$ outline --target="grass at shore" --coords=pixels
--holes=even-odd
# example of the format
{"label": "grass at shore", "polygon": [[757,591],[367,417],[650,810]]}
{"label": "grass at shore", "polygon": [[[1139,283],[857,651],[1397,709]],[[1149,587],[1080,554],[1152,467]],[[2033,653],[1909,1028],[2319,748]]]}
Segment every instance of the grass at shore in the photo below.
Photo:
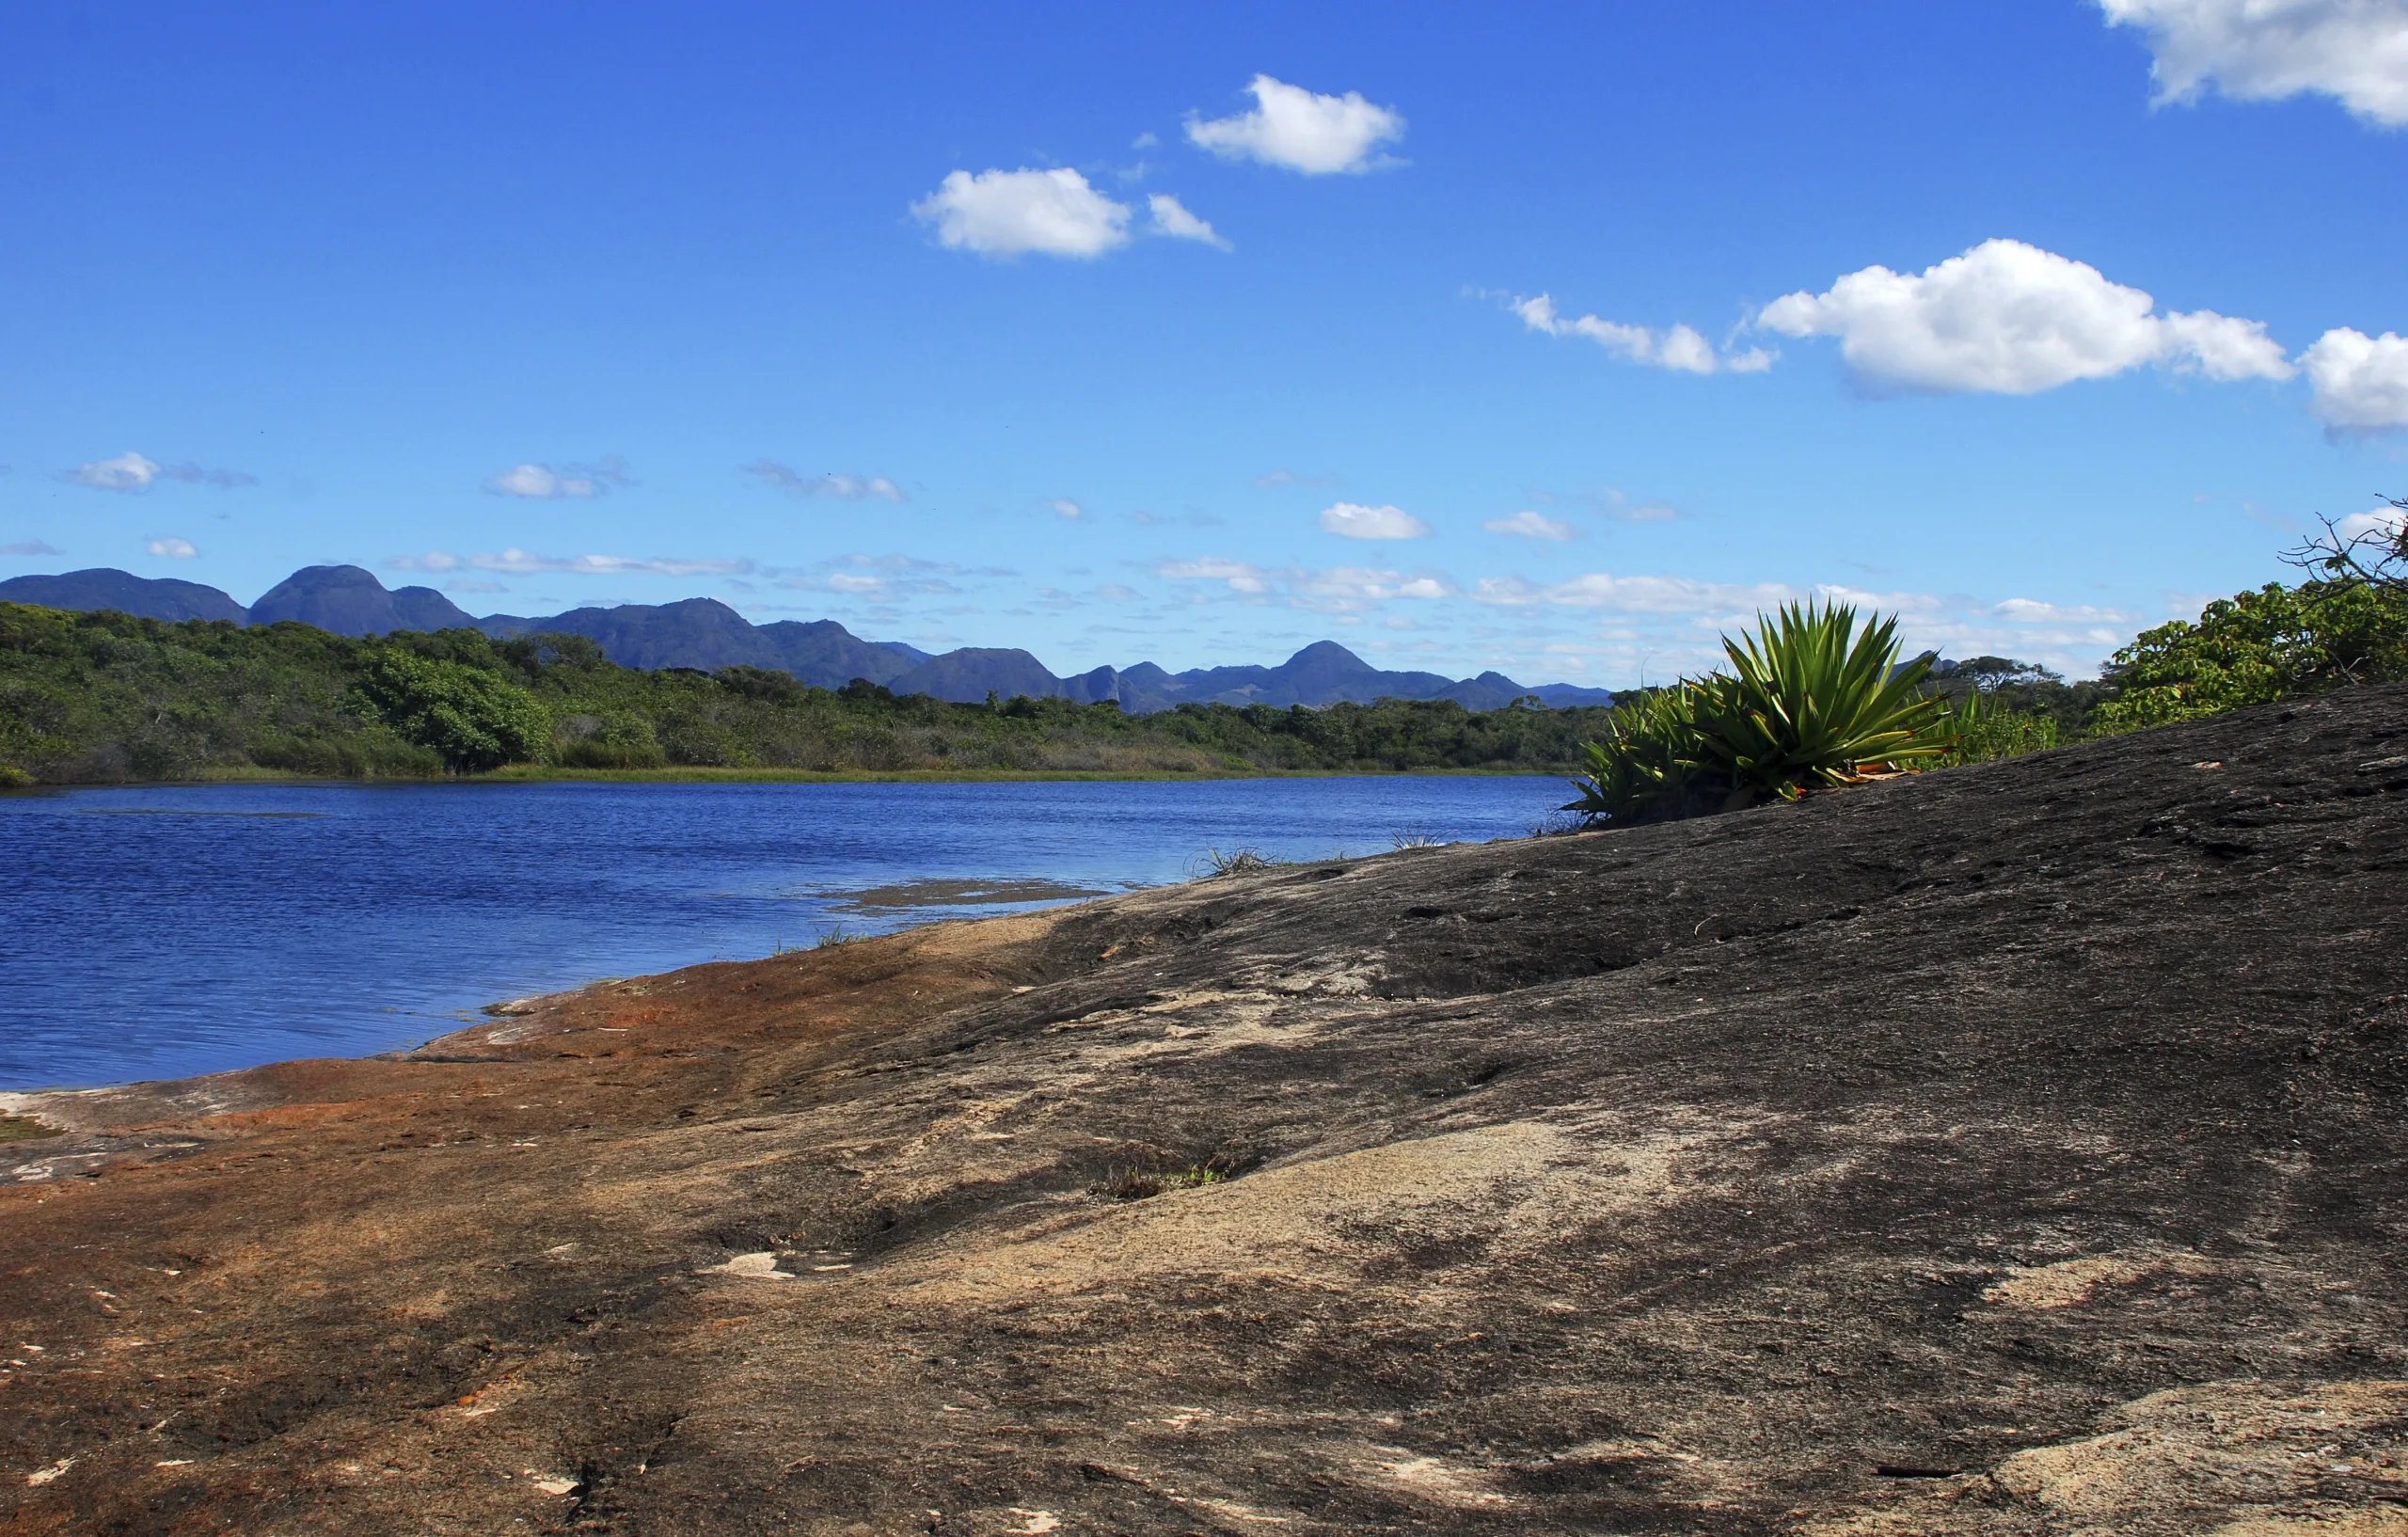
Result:
{"label": "grass at shore", "polygon": [[729,768],[684,767],[633,769],[568,768],[536,765],[514,765],[485,774],[461,777],[462,783],[870,783],[1171,782],[1356,777],[1416,778],[1447,777],[1558,777],[1551,772],[1525,768],[1437,768],[1397,769],[1375,768],[1295,768],[1244,767],[1186,769],[1022,769],[994,768],[813,771],[804,769],[750,768]]}

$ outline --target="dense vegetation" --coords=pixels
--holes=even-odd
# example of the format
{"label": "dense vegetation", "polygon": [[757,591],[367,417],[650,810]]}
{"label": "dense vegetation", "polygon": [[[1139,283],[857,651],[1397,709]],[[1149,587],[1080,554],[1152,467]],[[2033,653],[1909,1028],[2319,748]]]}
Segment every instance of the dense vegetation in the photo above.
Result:
{"label": "dense vegetation", "polygon": [[1598,734],[1608,710],[1521,707],[1475,713],[1449,702],[1292,708],[1184,705],[1158,715],[1126,716],[1116,705],[1023,698],[959,705],[859,683],[832,692],[764,670],[638,672],[610,664],[588,638],[547,634],[498,642],[466,629],[355,641],[293,623],[245,628],[223,622],[172,622],[0,604],[0,782],[61,784],[182,779],[262,772],[346,777],[429,777],[527,764],[552,770],[716,768],[844,772],[943,771],[1193,773],[1332,769],[1572,769],[1582,739]]}
{"label": "dense vegetation", "polygon": [[1585,746],[1579,798],[1565,807],[1598,824],[1701,815],[1876,774],[2017,755],[2079,739],[2212,716],[2237,707],[2361,683],[2408,681],[2408,584],[2350,570],[2290,587],[2276,583],[2208,605],[2197,621],[2176,621],[2143,633],[2114,656],[2098,681],[2069,684],[2046,669],[1992,656],[1940,666],[1929,657],[1899,662],[1893,621],[1858,626],[1849,609],[1790,609],[1724,646],[1730,669],[1628,699],[1612,712],[1601,736]]}
{"label": "dense vegetation", "polygon": [[1838,645],[1828,610],[1790,615],[1733,645],[1730,671],[1628,696],[1618,710],[1518,708],[1475,713],[1447,702],[1298,707],[1194,705],[1132,718],[1115,706],[1023,698],[959,705],[860,684],[831,692],[756,668],[645,673],[610,665],[590,639],[551,634],[497,642],[467,629],[354,641],[293,623],[245,628],[222,622],[175,623],[0,604],[0,784],[118,782],[272,773],[339,777],[424,777],[486,771],[745,769],[823,772],[1193,773],[1339,769],[1584,771],[1592,816],[1675,815],[1855,776],[1869,763],[1907,768],[2004,756],[2358,683],[2408,680],[2408,554],[2395,530],[2361,568],[2321,560],[2299,586],[2270,583],[2137,636],[2095,679],[2069,683],[2043,667],[1994,657],[1870,666],[1860,634]]}

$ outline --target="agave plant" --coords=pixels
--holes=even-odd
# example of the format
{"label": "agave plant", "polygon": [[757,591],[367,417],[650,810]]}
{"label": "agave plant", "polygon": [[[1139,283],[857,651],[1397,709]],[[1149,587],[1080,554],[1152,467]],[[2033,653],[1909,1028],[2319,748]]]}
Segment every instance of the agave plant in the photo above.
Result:
{"label": "agave plant", "polygon": [[1584,777],[1571,782],[1581,797],[1560,809],[1578,813],[1592,821],[1630,820],[1647,816],[1674,816],[1690,814],[1690,778],[1705,767],[1694,753],[1697,735],[1694,689],[1687,681],[1623,704],[1608,717],[1605,740],[1581,744],[1588,767]]}
{"label": "agave plant", "polygon": [[1587,745],[1590,771],[1574,784],[1584,793],[1565,808],[1602,821],[1685,816],[1747,804],[1768,794],[1793,800],[1805,790],[1922,767],[1951,753],[1956,730],[1945,701],[1925,692],[1928,658],[1898,664],[1895,616],[1860,626],[1852,606],[1790,605],[1723,647],[1732,671],[1684,682],[1614,714],[1605,741]]}
{"label": "agave plant", "polygon": [[1744,786],[1790,798],[1810,785],[1848,783],[1866,773],[1920,767],[1950,750],[1947,703],[1923,691],[1931,668],[1927,657],[1898,665],[1895,615],[1858,627],[1856,610],[1842,604],[1817,609],[1812,602],[1783,606],[1775,620],[1723,644],[1734,673],[1713,674],[1700,684],[1697,715],[1711,760],[1727,768],[1736,788]]}

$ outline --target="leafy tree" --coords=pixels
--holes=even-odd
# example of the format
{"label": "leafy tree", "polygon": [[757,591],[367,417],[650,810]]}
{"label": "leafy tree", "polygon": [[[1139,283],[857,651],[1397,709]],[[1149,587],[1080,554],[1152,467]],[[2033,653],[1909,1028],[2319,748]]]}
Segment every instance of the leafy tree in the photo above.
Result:
{"label": "leafy tree", "polygon": [[2276,583],[2209,604],[2196,622],[2175,621],[2144,633],[2114,656],[2105,675],[2115,693],[2094,710],[2095,724],[2108,730],[2128,730],[2211,716],[2230,709],[2352,684],[2408,678],[2408,595],[2367,581],[2315,581],[2294,588]]}
{"label": "leafy tree", "polygon": [[474,772],[538,758],[550,737],[550,721],[540,702],[498,673],[452,660],[425,658],[401,648],[387,648],[372,653],[357,678],[357,692],[375,716],[409,740],[436,751],[450,770]]}

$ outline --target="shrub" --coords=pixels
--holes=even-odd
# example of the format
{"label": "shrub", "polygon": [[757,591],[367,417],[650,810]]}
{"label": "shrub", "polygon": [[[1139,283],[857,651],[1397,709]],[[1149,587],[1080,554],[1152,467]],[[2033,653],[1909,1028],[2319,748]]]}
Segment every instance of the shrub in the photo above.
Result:
{"label": "shrub", "polygon": [[2276,583],[2209,604],[2196,622],[2175,621],[2144,633],[2114,656],[2105,674],[2117,692],[2093,713],[2097,725],[2109,730],[2128,730],[2212,716],[2238,707],[2354,683],[2408,679],[2408,599],[2398,593],[2365,584],[2310,582],[2292,589]]}
{"label": "shrub", "polygon": [[1584,745],[1588,772],[1574,784],[1582,796],[1563,808],[1596,821],[1628,821],[1696,815],[1743,806],[1770,795],[1792,800],[1811,787],[1857,782],[1869,774],[1921,767],[1954,751],[1955,728],[1945,701],[1925,691],[1930,658],[1898,663],[1895,616],[1860,626],[1852,606],[1787,605],[1754,631],[1722,642],[1732,671],[1684,681],[1614,710],[1603,741]]}
{"label": "shrub", "polygon": [[662,767],[668,760],[649,721],[639,715],[614,710],[599,715],[576,715],[562,722],[554,752],[554,762],[568,767],[600,768],[650,768]]}
{"label": "shrub", "polygon": [[2057,747],[2060,739],[2060,721],[2052,714],[2016,709],[2001,704],[1995,692],[1977,689],[1953,704],[1954,740],[1944,761],[1952,765],[1995,761]]}
{"label": "shrub", "polygon": [[451,771],[480,771],[538,757],[550,736],[548,717],[535,699],[497,673],[449,660],[424,658],[398,648],[372,652],[361,670],[356,687],[362,701],[372,713],[408,740],[435,751]]}

